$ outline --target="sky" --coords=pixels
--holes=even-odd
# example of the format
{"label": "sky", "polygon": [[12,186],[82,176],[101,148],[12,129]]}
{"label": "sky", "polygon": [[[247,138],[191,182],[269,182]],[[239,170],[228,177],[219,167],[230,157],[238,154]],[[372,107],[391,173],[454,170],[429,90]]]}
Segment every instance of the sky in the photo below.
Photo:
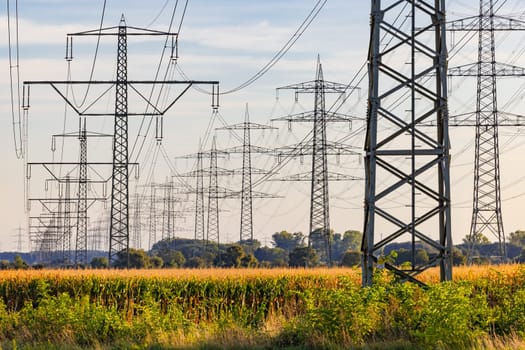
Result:
{"label": "sky", "polygon": [[[135,154],[144,140],[144,146],[140,156],[140,180],[132,180],[132,192],[145,193],[145,182],[163,183],[170,176],[169,167],[180,173],[192,171],[195,161],[178,158],[197,151],[201,141],[208,150],[214,134],[219,149],[240,145],[236,136],[214,128],[241,122],[248,104],[251,121],[269,126],[270,119],[313,109],[312,95],[302,95],[297,102],[292,92],[280,91],[277,100],[275,88],[314,79],[317,57],[321,59],[326,80],[348,84],[365,63],[368,49],[370,4],[366,1],[329,0],[314,21],[283,58],[253,84],[241,90],[220,97],[219,119],[212,116],[210,96],[191,88],[163,119],[163,137],[161,146],[153,141],[155,123],[148,129],[149,121],[138,117],[130,120],[130,142]],[[223,92],[237,87],[259,71],[291,37],[317,2],[312,0],[267,1],[245,0],[189,0],[179,35],[178,68],[170,71],[172,79],[184,79],[180,72],[194,80],[218,80]],[[99,28],[104,1],[41,1],[19,2],[20,80],[67,80],[68,75],[74,80],[89,80],[97,39],[81,37],[74,38],[73,60],[69,66],[64,59],[66,34]],[[16,249],[17,228],[26,229],[28,215],[39,215],[40,207],[34,203],[28,213],[24,198],[45,195],[45,180],[51,176],[41,168],[33,167],[29,187],[24,186],[24,160],[17,159],[14,145],[10,98],[7,23],[7,11],[5,5],[0,11],[0,107],[2,159],[0,210],[1,214],[0,251]],[[49,86],[32,86],[28,123],[27,162],[78,161],[78,146],[73,138],[56,138],[58,146],[55,152],[51,151],[51,136],[76,131],[78,118]],[[309,183],[267,181],[255,190],[280,195],[281,199],[254,199],[254,235],[265,244],[270,244],[272,233],[282,230],[307,232],[308,226]],[[453,195],[453,239],[456,244],[469,232],[472,204],[473,130],[451,130],[452,154],[451,178]],[[525,191],[525,178],[519,165],[525,137],[520,129],[501,129],[500,134],[503,220],[506,233],[525,228],[520,210]],[[176,0],[128,1],[106,0],[103,27],[117,26],[123,14],[128,26],[167,31]],[[330,226],[337,232],[363,228],[363,181],[330,183]],[[131,79],[151,79],[156,73],[164,42],[157,38],[129,38],[128,73]],[[252,143],[267,147],[293,144],[303,139],[312,125],[295,123],[290,131],[285,123],[273,122],[278,131],[252,132]],[[472,110],[475,81],[455,78],[449,82],[451,114]],[[499,61],[525,66],[525,58],[519,53],[524,50],[525,42],[519,33],[499,34],[497,56]],[[101,80],[114,76],[116,52],[114,37],[107,37],[100,40],[93,78]],[[237,241],[239,229],[239,201],[222,200],[220,217],[221,241]],[[523,106],[522,80],[505,78],[499,86],[499,106],[518,114]],[[458,51],[458,36],[449,38],[450,66],[475,61],[476,41],[470,41]],[[353,155],[329,160],[330,170],[360,177],[364,175],[360,156]],[[110,162],[111,146],[104,138],[93,138],[88,141],[88,161]],[[367,80],[360,84],[360,94],[351,96],[340,112],[365,117]],[[453,18],[475,15],[477,10],[471,1],[449,0],[448,17]],[[310,171],[307,156],[290,162],[279,177]],[[89,118],[88,129],[99,133],[112,133],[112,123],[109,118]],[[87,104],[97,96],[97,88],[76,87],[68,96],[78,103],[86,96]],[[362,127],[357,121],[351,128],[347,125],[330,126],[328,133],[335,141]],[[176,226],[183,228],[177,236],[192,237],[193,220],[191,212],[188,217],[177,221]],[[266,155],[254,155],[254,167],[270,169],[277,161]],[[518,14],[520,0],[502,1],[501,14]],[[109,208],[97,202],[90,209],[89,215],[93,225]],[[219,160],[219,167],[234,168],[241,166],[238,154]],[[240,177],[226,176],[220,179],[220,186],[239,189]],[[363,132],[356,132],[349,142],[360,153],[363,147]],[[174,28],[179,26],[185,1],[180,1],[175,13]],[[148,217],[144,212],[142,243],[147,248]],[[103,97],[96,107],[106,111],[112,108],[111,99]],[[158,102],[163,105],[178,92],[171,91]],[[108,169],[97,169],[100,177],[108,177]],[[53,170],[62,174],[72,170],[65,167]],[[140,103],[130,102],[130,108],[144,108]],[[9,1],[13,22],[15,1]],[[334,103],[334,96],[328,96],[327,107]],[[104,190],[94,185],[92,191],[99,194]],[[192,184],[195,180],[175,178]],[[23,250],[30,249],[25,238]],[[179,205],[190,209],[192,203]],[[206,138],[208,127],[213,131]]]}

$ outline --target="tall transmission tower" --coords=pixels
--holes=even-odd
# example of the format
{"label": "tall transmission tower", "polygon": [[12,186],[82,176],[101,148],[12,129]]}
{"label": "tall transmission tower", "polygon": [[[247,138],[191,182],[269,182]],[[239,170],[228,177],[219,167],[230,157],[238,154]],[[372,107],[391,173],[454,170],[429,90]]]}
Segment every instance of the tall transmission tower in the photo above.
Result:
{"label": "tall transmission tower", "polygon": [[132,239],[133,247],[137,248],[137,249],[141,247],[142,243],[141,236],[142,235],[141,228],[141,211],[142,199],[140,194],[136,193],[134,197],[134,201],[133,220],[133,235]]}
{"label": "tall transmission tower", "polygon": [[[199,151],[194,154],[190,154],[178,157],[176,158],[191,159],[197,159],[196,170],[180,175],[182,177],[194,177],[196,180],[196,186],[188,192],[196,195],[195,204],[194,240],[202,240],[204,245],[211,243],[219,244],[219,209],[218,202],[220,198],[232,198],[233,191],[218,187],[218,176],[229,175],[235,175],[235,171],[217,167],[217,161],[219,157],[224,158],[229,154],[222,150],[216,149],[216,139],[213,137],[211,149],[204,151],[199,142]],[[210,159],[209,167],[204,170],[203,159]],[[206,174],[209,178],[208,188],[204,186],[204,177]],[[206,214],[205,212],[205,193],[207,193],[208,203]],[[204,220],[207,212],[208,220]]]}
{"label": "tall transmission tower", "polygon": [[495,31],[525,31],[525,21],[495,15],[493,0],[480,0],[479,7],[479,16],[471,17],[450,22],[447,29],[451,31],[466,32],[478,31],[478,55],[476,63],[450,68],[448,76],[476,77],[477,81],[476,107],[475,112],[464,114],[459,122],[452,117],[451,126],[474,126],[476,131],[475,144],[474,177],[473,208],[471,226],[467,241],[467,261],[471,264],[476,244],[476,235],[486,233],[496,238],[498,243],[498,254],[500,261],[506,261],[507,255],[501,203],[501,188],[499,146],[499,126],[524,126],[525,122],[522,117],[498,110],[497,101],[497,78],[525,76],[525,69],[507,64],[503,64],[496,61]]}
{"label": "tall transmission tower", "polygon": [[123,250],[126,251],[129,249],[129,210],[128,206],[129,196],[129,192],[128,183],[129,179],[128,168],[128,106],[127,51],[127,28],[123,15],[118,26],[117,41],[118,45],[117,54],[117,65],[115,99],[113,153],[112,189],[110,219],[110,227],[109,262],[111,263],[117,258],[117,254]]}
{"label": "tall transmission tower", "polygon": [[88,209],[87,196],[88,192],[87,155],[87,143],[86,120],[84,117],[81,121],[82,125],[79,131],[80,151],[78,191],[77,224],[76,246],[75,253],[75,264],[87,264],[88,226],[88,214],[87,216]]}
{"label": "tall transmission tower", "polygon": [[[170,38],[173,44],[172,55],[176,53],[177,33],[165,32],[127,26],[123,14],[118,26],[76,33],[68,34],[66,58],[70,62],[72,58],[72,38],[76,36],[117,36],[117,64],[116,79],[108,81],[35,81],[23,82],[27,85],[36,84],[51,85],[55,90],[79,116],[114,116],[114,129],[112,169],[112,183],[110,229],[109,260],[110,264],[114,263],[119,252],[123,251],[127,253],[129,249],[129,169],[130,163],[128,157],[128,116],[163,116],[194,84],[212,84],[212,109],[218,109],[218,81],[211,81],[133,80],[128,80],[128,51],[127,40],[129,36],[155,36],[166,37],[166,44]],[[78,84],[89,85],[106,85],[111,86],[88,104],[87,108],[82,109],[76,106],[59,87]],[[184,89],[163,108],[150,101],[138,90],[137,86],[142,85],[152,86],[161,85],[176,85],[174,84],[185,85]],[[115,87],[115,108],[113,113],[95,111],[96,102],[111,90],[111,87]],[[129,92],[135,92],[146,105],[149,111],[131,112],[128,107]],[[28,109],[29,103],[29,87],[26,100],[23,107]]]}
{"label": "tall transmission tower", "polygon": [[329,208],[329,193],[328,189],[329,177],[327,162],[329,151],[332,146],[327,139],[327,123],[332,122],[344,122],[349,123],[360,118],[326,111],[326,93],[332,93],[343,94],[354,87],[324,80],[322,65],[318,56],[316,75],[315,80],[278,88],[278,90],[290,89],[295,91],[296,97],[301,93],[314,93],[314,108],[313,112],[302,113],[281,118],[277,118],[272,120],[284,120],[288,122],[313,122],[313,132],[311,149],[312,161],[312,169],[309,178],[311,183],[310,200],[309,243],[320,255],[322,259],[330,265],[332,264],[331,251],[331,238]]}
{"label": "tall transmission tower", "polygon": [[264,174],[268,172],[260,169],[252,168],[251,153],[272,153],[271,149],[251,145],[251,130],[273,130],[278,129],[274,127],[250,122],[248,104],[246,104],[245,114],[245,118],[244,122],[219,128],[216,130],[243,130],[243,142],[241,147],[236,147],[224,150],[229,153],[242,153],[241,188],[240,232],[239,241],[242,243],[253,242],[253,198],[276,198],[276,196],[259,192],[254,192],[252,186],[252,175],[255,173]]}
{"label": "tall transmission tower", "polygon": [[150,200],[149,223],[149,231],[150,229],[149,238],[149,249],[151,249],[153,245],[157,242],[157,227],[156,222],[157,224],[156,211],[156,199],[157,201],[156,193],[156,189],[153,183],[150,186]]}
{"label": "tall transmission tower", "polygon": [[195,207],[194,230],[194,237],[195,241],[200,241],[204,242],[205,238],[205,219],[204,186],[204,182],[203,175],[204,177],[203,160],[203,154],[200,150],[200,145],[199,147],[199,151],[197,154],[196,179],[195,196]]}
{"label": "tall transmission tower", "polygon": [[[363,253],[362,280],[364,286],[372,285],[374,268],[384,266],[402,279],[422,284],[417,278],[418,274],[432,266],[440,265],[440,280],[452,279],[452,253],[449,160],[449,147],[446,64],[447,60],[445,8],[445,0],[410,0],[406,1],[384,0],[371,0],[371,32],[368,61],[369,82],[367,128],[365,143],[365,211],[362,249]],[[399,268],[382,259],[383,248],[388,244],[408,236],[411,242],[411,267]],[[435,253],[428,263],[417,265],[415,257],[416,239],[431,246]],[[422,130],[422,125],[433,120],[436,128]],[[400,203],[399,207],[393,208],[391,203]]]}
{"label": "tall transmission tower", "polygon": [[207,208],[208,212],[207,219],[207,223],[206,242],[215,242],[220,243],[219,209],[219,203],[218,170],[217,162],[218,158],[218,154],[215,137],[213,137],[210,153],[209,179],[208,194],[208,204]]}
{"label": "tall transmission tower", "polygon": [[63,261],[68,265],[71,261],[71,241],[72,237],[71,222],[71,213],[72,215],[71,206],[71,184],[70,177],[66,175],[64,185],[64,196],[65,200],[64,209],[64,214],[63,231],[64,229],[63,238]]}

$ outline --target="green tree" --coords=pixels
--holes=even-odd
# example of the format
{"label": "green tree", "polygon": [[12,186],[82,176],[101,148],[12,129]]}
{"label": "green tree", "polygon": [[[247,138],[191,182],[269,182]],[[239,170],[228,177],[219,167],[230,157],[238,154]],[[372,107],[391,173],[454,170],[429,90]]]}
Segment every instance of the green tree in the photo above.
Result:
{"label": "green tree", "polygon": [[245,254],[241,259],[241,266],[244,267],[248,267],[252,268],[257,267],[259,262],[258,261],[252,253],[247,253],[249,254]]}
{"label": "green tree", "polygon": [[283,249],[288,252],[290,252],[298,247],[304,247],[305,236],[300,232],[290,233],[286,231],[280,231],[282,232],[277,232],[272,235],[273,242],[274,246]]}
{"label": "green tree", "polygon": [[[117,258],[114,263],[114,267],[121,268],[138,268],[136,269],[145,268],[150,268],[150,261],[149,257],[143,249],[130,248],[127,255],[126,250],[122,250],[117,253]],[[128,255],[129,253],[129,266],[128,263]]]}
{"label": "green tree", "polygon": [[150,264],[152,268],[159,268],[163,267],[164,263],[163,259],[159,256],[153,256],[151,257],[150,258]]}
{"label": "green tree", "polygon": [[28,268],[28,264],[19,256],[21,255],[15,255],[13,262],[13,265],[15,269],[26,269]]}
{"label": "green tree", "polygon": [[[404,248],[397,249],[397,256],[395,260],[395,265],[401,265],[407,263],[412,263],[412,251],[408,249]],[[429,256],[426,250],[421,248],[417,248],[414,252],[414,256],[415,264],[419,265],[427,263],[429,260]]]}
{"label": "green tree", "polygon": [[521,253],[518,259],[518,262],[523,264],[524,262],[525,264],[525,248],[523,249],[522,249]]}
{"label": "green tree", "polygon": [[343,255],[342,259],[341,260],[341,266],[351,267],[358,266],[361,264],[361,253],[360,251],[352,250],[347,250]]}
{"label": "green tree", "polygon": [[361,248],[362,237],[362,233],[360,231],[352,230],[348,230],[344,232],[343,237],[343,241],[347,247],[347,250],[359,251]]}
{"label": "green tree", "polygon": [[235,244],[228,247],[225,252],[221,252],[216,258],[215,263],[216,266],[225,267],[238,267],[242,266],[242,260],[246,254],[243,249],[239,244]]}
{"label": "green tree", "polygon": [[319,265],[319,258],[315,251],[312,247],[297,247],[289,253],[289,265],[293,267],[314,267]]}
{"label": "green tree", "polygon": [[281,248],[261,247],[254,252],[255,258],[262,264],[269,267],[279,267],[288,266],[288,259],[289,257],[288,252]]}
{"label": "green tree", "polygon": [[456,266],[465,265],[467,260],[465,255],[463,254],[461,250],[457,248],[453,248],[452,255],[453,265]]}
{"label": "green tree", "polygon": [[109,266],[108,258],[106,257],[93,257],[90,263],[90,266],[95,269],[99,269],[106,268]]}
{"label": "green tree", "polygon": [[477,232],[471,236],[469,235],[463,238],[463,243],[467,245],[473,244],[478,245],[490,244],[490,240],[482,233],[481,232]]}
{"label": "green tree", "polygon": [[156,252],[154,256],[157,256],[161,258],[163,262],[163,266],[166,267],[183,267],[186,261],[186,259],[182,253],[180,251],[169,248],[163,248],[163,249]]}
{"label": "green tree", "polygon": [[425,249],[419,248],[415,250],[415,261],[417,265],[420,265],[425,264],[429,262],[429,256],[428,252]]}
{"label": "green tree", "polygon": [[516,246],[525,247],[525,231],[520,230],[516,230],[518,231],[511,232],[509,236],[509,243],[516,245]]}
{"label": "green tree", "polygon": [[254,239],[249,239],[251,240],[246,240],[238,243],[243,247],[243,250],[247,253],[255,253],[253,252],[261,247],[261,243],[258,240]]}
{"label": "green tree", "polygon": [[360,251],[362,236],[361,232],[353,230],[347,230],[342,234],[336,233],[332,235],[332,258],[337,261],[341,261],[345,253],[349,250],[356,251]]}
{"label": "green tree", "polygon": [[207,266],[207,262],[203,258],[195,256],[188,259],[185,265],[186,267],[195,268],[203,268]]}
{"label": "green tree", "polygon": [[0,260],[0,270],[5,270],[11,268],[11,264],[10,264],[9,260],[2,259],[4,260]]}

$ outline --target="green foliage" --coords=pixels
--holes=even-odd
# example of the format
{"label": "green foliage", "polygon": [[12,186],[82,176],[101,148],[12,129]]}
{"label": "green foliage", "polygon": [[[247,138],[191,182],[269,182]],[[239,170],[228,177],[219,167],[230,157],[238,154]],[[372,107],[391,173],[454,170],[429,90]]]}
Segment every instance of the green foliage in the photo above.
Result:
{"label": "green foliage", "polygon": [[453,264],[454,266],[458,266],[465,265],[467,261],[467,259],[465,255],[463,254],[461,250],[457,248],[453,248],[452,253],[452,258]]}
{"label": "green foliage", "polygon": [[289,265],[293,267],[314,267],[319,265],[319,258],[315,250],[311,247],[297,247],[289,253]]}
{"label": "green foliage", "polygon": [[509,243],[525,248],[525,231],[521,230],[516,230],[518,231],[511,232],[509,236]]}
{"label": "green foliage", "polygon": [[28,264],[19,256],[21,255],[15,255],[13,262],[13,265],[15,269],[26,269],[28,268]]}
{"label": "green foliage", "polygon": [[361,252],[352,250],[347,250],[344,254],[341,260],[341,266],[352,267],[357,266],[361,264]]}
{"label": "green foliage", "polygon": [[353,251],[359,251],[361,247],[362,233],[358,231],[354,230],[347,230],[342,235],[338,233],[333,234],[331,243],[332,249],[332,258],[336,261],[341,261],[345,253],[350,250]]}
{"label": "green foliage", "polygon": [[280,248],[288,252],[292,251],[296,248],[304,246],[305,236],[300,232],[291,233],[286,231],[280,231],[282,232],[277,232],[272,235],[272,238],[274,242],[275,247]]}
{"label": "green foliage", "polygon": [[[273,327],[265,348],[288,346],[331,349],[358,348],[374,342],[394,343],[403,341],[399,348],[430,349],[452,349],[475,348],[477,340],[487,336],[525,335],[525,268],[520,268],[514,275],[504,275],[494,272],[488,276],[466,281],[437,284],[424,288],[411,284],[391,284],[391,278],[384,269],[375,278],[373,287],[363,288],[345,274],[330,279],[323,275],[277,274],[272,276],[224,278],[182,278],[137,276],[133,277],[103,276],[95,275],[57,278],[51,275],[33,278],[21,278],[13,273],[12,277],[0,279],[0,344],[63,344],[88,348],[148,348],[157,341],[166,344],[184,333],[191,345],[198,346],[197,334],[212,333],[219,337],[235,339],[235,332],[246,334],[263,334],[268,327]],[[252,342],[244,348],[253,348],[258,345]],[[275,329],[276,319],[283,328]]]}
{"label": "green foliage", "polygon": [[481,232],[477,232],[472,235],[467,235],[467,236],[463,238],[463,243],[467,245],[475,244],[476,245],[483,245],[490,244],[490,240]]}
{"label": "green foliage", "polygon": [[[411,263],[413,258],[411,250],[406,249],[402,248],[396,251],[397,255],[395,259],[395,264],[399,266],[403,265],[405,263]],[[426,250],[421,248],[417,248],[414,252],[414,258],[416,266],[424,264],[429,261],[429,256]]]}
{"label": "green foliage", "polygon": [[116,261],[113,263],[114,267],[121,268],[138,268],[136,269],[144,268],[148,268],[151,266],[149,257],[145,251],[141,249],[130,248],[128,251],[124,250],[118,252]]}
{"label": "green foliage", "polygon": [[90,266],[93,268],[97,269],[106,268],[109,266],[109,262],[107,257],[93,257],[90,263]]}
{"label": "green foliage", "polygon": [[241,245],[235,244],[228,247],[225,252],[221,252],[217,257],[214,263],[215,266],[226,267],[255,267],[259,264],[257,260],[252,253],[246,253]]}
{"label": "green foliage", "polygon": [[160,250],[156,251],[154,257],[157,257],[161,259],[164,267],[183,267],[186,262],[186,258],[184,256],[180,251],[172,249],[166,247]]}
{"label": "green foliage", "polygon": [[262,247],[255,250],[254,255],[257,260],[262,264],[264,264],[270,267],[279,267],[288,266],[288,252],[281,248]]}

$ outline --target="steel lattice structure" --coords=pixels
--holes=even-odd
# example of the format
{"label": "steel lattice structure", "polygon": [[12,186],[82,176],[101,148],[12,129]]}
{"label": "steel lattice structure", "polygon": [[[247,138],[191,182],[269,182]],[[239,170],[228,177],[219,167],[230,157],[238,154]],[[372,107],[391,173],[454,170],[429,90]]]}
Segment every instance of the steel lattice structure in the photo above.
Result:
{"label": "steel lattice structure", "polygon": [[[112,265],[117,258],[117,254],[123,250],[127,257],[129,249],[129,191],[128,187],[129,177],[129,166],[138,164],[129,162],[128,155],[128,117],[135,116],[161,117],[195,84],[207,84],[212,85],[212,109],[217,110],[219,92],[218,81],[200,81],[190,80],[186,81],[168,80],[127,80],[127,37],[132,36],[160,36],[173,39],[171,41],[175,46],[177,33],[165,32],[126,26],[123,15],[118,26],[68,34],[66,60],[72,61],[72,36],[117,36],[117,69],[116,80],[99,81],[95,80],[89,81],[35,81],[23,82],[27,85],[36,84],[46,84],[51,86],[79,116],[114,116],[114,136],[112,167],[112,191],[110,225],[109,261]],[[163,108],[150,101],[137,89],[136,85],[147,85],[151,86],[159,84],[172,85],[186,85],[184,89]],[[93,100],[86,108],[77,106],[59,86],[82,85],[108,85],[111,86]],[[96,102],[112,88],[115,87],[115,109],[113,114],[96,110]],[[141,100],[145,102],[148,110],[139,112],[128,110],[128,87],[138,95]],[[29,88],[27,88],[27,97],[24,101],[23,106],[24,110],[29,109]],[[172,54],[177,53],[176,48],[172,47]]]}
{"label": "steel lattice structure", "polygon": [[151,184],[150,189],[150,193],[149,228],[149,249],[151,249],[153,245],[157,242],[157,228],[156,205],[156,188],[154,184]]}
{"label": "steel lattice structure", "polygon": [[519,77],[525,76],[525,68],[497,62],[495,53],[496,49],[495,38],[495,31],[525,31],[525,21],[496,15],[494,11],[494,5],[492,0],[480,0],[479,7],[479,15],[451,22],[447,29],[451,31],[469,32],[478,30],[478,55],[476,63],[451,68],[448,72],[449,76],[476,77],[477,83],[476,108],[475,112],[461,115],[459,121],[451,123],[452,126],[474,126],[476,131],[474,173],[473,211],[470,231],[467,237],[468,247],[467,260],[472,263],[473,253],[476,247],[476,234],[488,233],[498,240],[498,248],[501,261],[505,261],[507,257],[501,202],[501,187],[499,149],[499,126],[524,126],[525,122],[523,116],[508,113],[498,110],[497,103],[497,77]]}
{"label": "steel lattice structure", "polygon": [[206,238],[207,242],[216,242],[218,245],[220,241],[219,220],[219,207],[218,203],[219,199],[218,178],[218,169],[217,162],[218,158],[215,138],[214,136],[212,143],[210,154],[209,179],[208,196],[208,208],[207,206],[208,214]]}
{"label": "steel lattice structure", "polygon": [[259,192],[254,193],[252,186],[252,175],[256,173],[265,175],[266,171],[253,168],[251,158],[252,153],[271,153],[272,149],[251,145],[251,130],[275,130],[275,127],[250,122],[248,105],[246,105],[244,122],[219,128],[217,130],[243,130],[243,142],[241,147],[235,147],[224,150],[228,153],[242,153],[241,188],[240,229],[239,242],[244,243],[253,242],[253,198],[277,198],[273,195]]}
{"label": "steel lattice structure", "polygon": [[204,197],[203,160],[203,154],[200,150],[197,154],[197,165],[196,169],[197,173],[196,177],[195,198],[195,207],[194,230],[194,237],[195,241],[205,241],[205,216]]}
{"label": "steel lattice structure", "polygon": [[[452,276],[451,252],[452,248],[449,163],[449,143],[447,100],[445,0],[413,0],[409,1],[387,0],[371,0],[371,34],[368,60],[369,90],[366,137],[365,142],[365,212],[362,248],[363,254],[362,274],[363,286],[372,285],[374,268],[384,266],[402,279],[419,283],[417,275],[431,266],[440,265],[440,280],[450,280]],[[383,257],[383,248],[388,244],[408,235],[411,241],[412,264],[410,268],[399,269]],[[418,266],[415,262],[416,239],[431,246],[434,252],[429,262]],[[423,124],[433,121],[436,128],[420,128]],[[392,207],[392,202],[400,206]]]}
{"label": "steel lattice structure", "polygon": [[69,176],[66,176],[64,186],[64,196],[65,200],[64,207],[64,222],[63,231],[64,229],[63,238],[63,261],[68,264],[71,262],[71,240],[72,236],[71,223],[71,205],[70,201],[71,195],[71,182]]}
{"label": "steel lattice structure", "polygon": [[[473,211],[471,228],[469,236],[471,242],[475,241],[471,238],[477,233],[488,231],[497,238],[500,245],[500,256],[505,260],[506,254],[505,239],[501,207],[501,200],[498,127],[495,52],[494,26],[493,13],[493,0],[480,0],[480,11],[478,47],[478,64],[476,122],[476,132]],[[472,254],[468,254],[469,260]]]}
{"label": "steel lattice structure", "polygon": [[74,264],[87,264],[88,262],[87,253],[88,247],[88,205],[87,201],[88,189],[88,180],[87,169],[88,165],[87,160],[87,142],[86,121],[83,117],[81,130],[79,130],[80,152],[79,168],[78,195],[77,218],[77,229],[75,255]]}
{"label": "steel lattice structure", "polygon": [[[335,147],[346,148],[327,142],[326,127],[329,122],[351,122],[360,118],[327,111],[325,107],[327,93],[345,94],[348,89],[356,89],[353,87],[324,80],[322,65],[318,56],[316,76],[314,81],[300,83],[278,88],[278,90],[287,89],[295,90],[296,95],[303,93],[314,93],[314,110],[309,113],[302,113],[272,120],[284,120],[288,122],[313,122],[312,144],[307,152],[312,156],[312,169],[309,178],[311,183],[310,200],[309,245],[317,251],[323,261],[331,265],[331,238],[329,208],[329,196],[328,185],[330,178],[327,165],[327,157]],[[299,145],[291,151],[295,152],[303,146]],[[283,182],[288,179],[278,179]]]}
{"label": "steel lattice structure", "polygon": [[113,151],[112,193],[110,219],[110,234],[109,257],[110,263],[115,261],[119,252],[129,250],[129,210],[128,206],[129,198],[128,180],[129,182],[128,155],[128,95],[127,90],[128,86],[127,79],[127,28],[123,17],[118,28],[118,40],[116,87]]}

